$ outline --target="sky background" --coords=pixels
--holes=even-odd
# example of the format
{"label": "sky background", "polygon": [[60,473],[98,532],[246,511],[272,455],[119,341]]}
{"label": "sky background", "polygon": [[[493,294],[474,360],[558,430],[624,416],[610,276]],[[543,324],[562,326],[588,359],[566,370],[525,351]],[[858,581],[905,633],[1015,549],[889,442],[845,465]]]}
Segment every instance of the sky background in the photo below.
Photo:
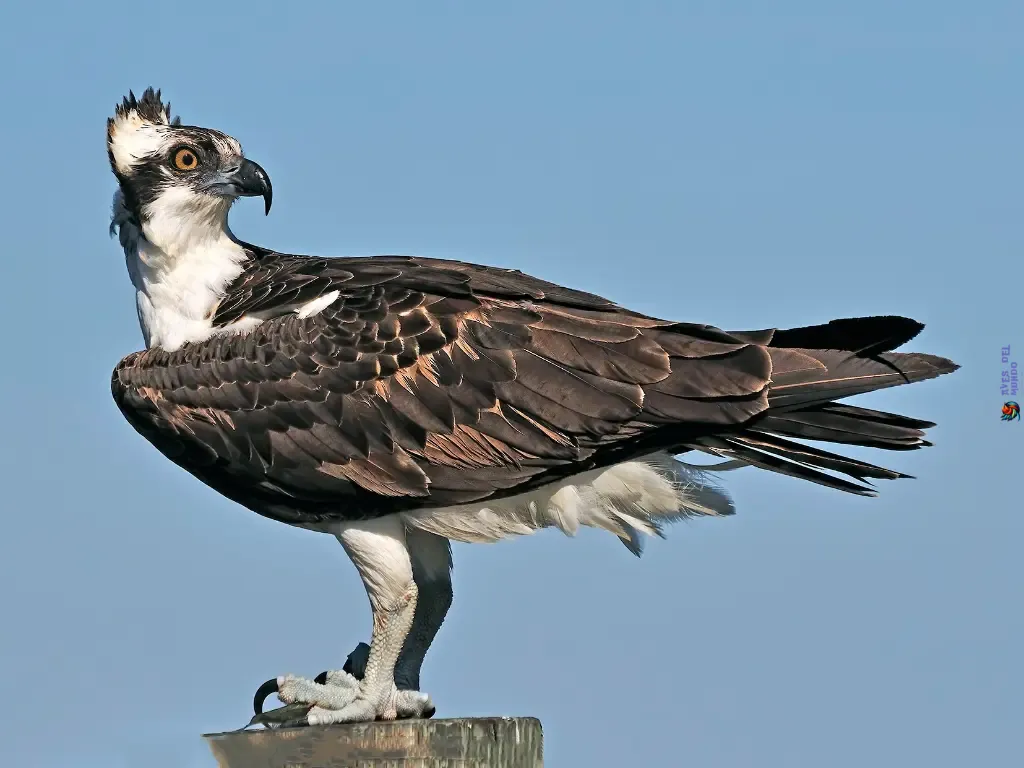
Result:
{"label": "sky background", "polygon": [[0,12],[2,303],[0,482],[0,764],[24,766],[213,766],[199,734],[243,725],[255,687],[270,676],[335,668],[369,631],[369,605],[354,569],[335,540],[269,522],[223,499],[160,456],[119,415],[109,395],[109,372],[142,342],[122,253],[107,235],[113,180],[104,149],[105,120],[127,89],[160,86],[184,121],[232,133],[274,179],[275,210],[265,219],[260,201],[241,201],[230,219],[239,237],[279,250],[331,255],[410,253],[512,267],[600,294],[652,315],[737,329],[810,325],[840,316],[905,313],[929,326],[910,348],[948,356],[964,366],[954,376],[858,398],[865,405],[938,421],[932,449],[909,453],[853,452],[919,478],[882,484],[879,499],[864,499],[748,468],[724,476],[740,511],[735,518],[677,524],[638,561],[608,533],[547,533],[495,545],[455,545],[455,604],[423,671],[440,716],[529,715],[543,719],[548,766],[1000,766],[1024,762],[1021,463],[1024,423],[1000,423],[1000,348],[1009,344],[1024,365],[1024,319],[1021,302],[1024,6],[1017,2],[651,2],[296,4],[249,0],[231,3],[7,3]]}

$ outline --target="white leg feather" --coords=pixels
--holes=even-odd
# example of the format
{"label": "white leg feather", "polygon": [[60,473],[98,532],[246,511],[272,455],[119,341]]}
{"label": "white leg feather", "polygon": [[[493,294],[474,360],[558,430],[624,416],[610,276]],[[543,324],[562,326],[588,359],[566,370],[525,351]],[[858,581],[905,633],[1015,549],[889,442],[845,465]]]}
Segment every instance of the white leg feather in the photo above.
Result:
{"label": "white leg feather", "polygon": [[402,514],[408,526],[461,542],[489,542],[512,536],[528,534],[545,527],[556,527],[571,537],[581,525],[603,529],[616,534],[630,550],[639,555],[642,548],[642,535],[661,535],[662,525],[686,517],[705,515],[728,515],[733,513],[732,502],[724,492],[709,483],[707,474],[697,467],[683,463],[666,454],[661,453],[570,477],[556,483],[519,495],[486,503],[424,510]]}

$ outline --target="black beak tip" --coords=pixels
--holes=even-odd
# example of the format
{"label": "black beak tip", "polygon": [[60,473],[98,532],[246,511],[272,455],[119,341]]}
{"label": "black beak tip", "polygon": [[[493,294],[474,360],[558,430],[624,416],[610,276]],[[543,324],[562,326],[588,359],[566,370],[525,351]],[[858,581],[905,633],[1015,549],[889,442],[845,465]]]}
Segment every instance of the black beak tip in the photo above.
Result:
{"label": "black beak tip", "polygon": [[262,190],[262,194],[265,204],[265,215],[269,215],[271,209],[273,194],[272,184],[268,174],[264,171],[262,167],[256,166],[256,171]]}
{"label": "black beak tip", "polygon": [[259,176],[262,183],[262,194],[265,204],[265,215],[269,215],[271,209],[273,194],[273,190],[271,180],[264,170],[260,167],[259,172]]}
{"label": "black beak tip", "polygon": [[256,692],[254,696],[253,705],[254,711],[257,716],[263,713],[263,705],[266,699],[272,694],[278,692],[277,678],[272,678],[261,685]]}

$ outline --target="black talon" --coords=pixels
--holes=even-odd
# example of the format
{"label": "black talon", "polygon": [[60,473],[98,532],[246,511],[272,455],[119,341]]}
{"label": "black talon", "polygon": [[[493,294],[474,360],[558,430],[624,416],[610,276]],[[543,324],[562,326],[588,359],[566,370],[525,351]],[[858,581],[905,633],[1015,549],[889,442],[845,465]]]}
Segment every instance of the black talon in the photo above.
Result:
{"label": "black talon", "polygon": [[266,699],[272,694],[276,694],[279,690],[276,678],[272,678],[261,685],[254,695],[253,704],[255,715],[258,716],[263,713],[263,705]]}
{"label": "black talon", "polygon": [[[261,685],[256,692],[253,701],[253,707],[255,716],[249,725],[257,724],[256,718],[263,714],[263,705],[268,697],[279,692],[278,682],[276,678],[272,678]],[[328,672],[325,671],[315,676],[314,681],[322,685],[326,685]],[[276,712],[280,711],[280,709],[271,711]]]}

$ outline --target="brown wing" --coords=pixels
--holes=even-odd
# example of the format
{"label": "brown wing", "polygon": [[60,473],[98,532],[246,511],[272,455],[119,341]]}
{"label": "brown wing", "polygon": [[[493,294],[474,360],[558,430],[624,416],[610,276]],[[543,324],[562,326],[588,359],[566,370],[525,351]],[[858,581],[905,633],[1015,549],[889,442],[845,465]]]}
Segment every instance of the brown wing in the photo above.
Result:
{"label": "brown wing", "polygon": [[[858,479],[900,477],[899,473],[797,444],[783,436],[900,449],[920,447],[927,422],[835,404],[834,399],[956,370],[948,360],[925,355],[887,353],[921,331],[921,324],[899,317],[862,318],[785,331],[725,332],[709,326],[667,322],[633,313],[597,296],[567,289],[514,271],[417,258],[317,259],[260,252],[220,305],[214,323],[223,326],[248,315],[267,319],[245,336],[217,336],[170,353],[157,349],[128,355],[113,372],[112,392],[125,417],[164,454],[225,495],[265,515],[292,522],[368,517],[416,507],[448,505],[507,495],[576,472],[660,450],[704,450],[855,493],[871,494],[871,489],[825,473],[832,470]],[[338,297],[316,316],[296,317],[296,306],[336,291]]]}
{"label": "brown wing", "polygon": [[[439,262],[403,259],[304,260],[279,258],[246,275],[221,306],[218,322],[226,324],[248,313],[271,317],[246,336],[220,336],[170,353],[157,349],[131,354],[116,367],[112,383],[114,398],[129,421],[168,457],[225,494],[258,511],[285,519],[376,515],[413,506],[454,504],[510,493],[560,474],[575,472],[651,446],[665,425],[723,425],[742,421],[765,408],[770,359],[765,348],[709,327],[672,324],[630,313],[601,298],[561,288],[515,272]],[[339,298],[317,315],[303,320],[292,313],[273,318],[275,307],[289,307],[336,290]]]}

